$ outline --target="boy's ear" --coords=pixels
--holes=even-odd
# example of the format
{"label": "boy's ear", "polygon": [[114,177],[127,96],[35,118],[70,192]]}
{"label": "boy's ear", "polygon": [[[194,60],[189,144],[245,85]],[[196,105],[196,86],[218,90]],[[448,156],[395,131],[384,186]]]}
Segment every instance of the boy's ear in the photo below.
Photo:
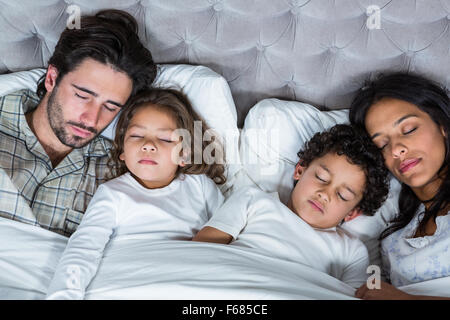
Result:
{"label": "boy's ear", "polygon": [[303,174],[306,169],[306,167],[301,165],[301,162],[299,161],[296,166],[294,171],[294,175],[293,176],[294,180],[299,180],[300,178]]}
{"label": "boy's ear", "polygon": [[56,84],[56,80],[58,76],[58,69],[54,66],[50,64],[47,69],[47,71],[44,82],[47,92],[52,92]]}
{"label": "boy's ear", "polygon": [[345,216],[344,221],[346,222],[350,221],[359,216],[362,215],[363,211],[358,208],[356,208],[352,210]]}

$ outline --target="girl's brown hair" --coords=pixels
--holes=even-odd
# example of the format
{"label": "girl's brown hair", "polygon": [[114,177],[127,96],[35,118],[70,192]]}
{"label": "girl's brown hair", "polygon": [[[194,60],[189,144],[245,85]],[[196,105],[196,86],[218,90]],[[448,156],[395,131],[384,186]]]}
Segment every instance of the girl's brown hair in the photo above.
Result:
{"label": "girl's brown hair", "polygon": [[[125,135],[131,120],[138,110],[144,107],[148,107],[159,108],[173,117],[176,123],[178,129],[186,129],[190,135],[190,145],[187,145],[188,150],[194,150],[185,156],[191,157],[195,154],[202,154],[201,162],[197,163],[189,160],[184,167],[178,167],[175,177],[177,177],[181,174],[205,174],[209,177],[217,184],[222,184],[226,182],[226,178],[224,174],[225,168],[222,160],[225,159],[224,148],[217,134],[213,134],[210,142],[203,139],[206,131],[211,132],[211,130],[204,121],[193,109],[187,98],[181,93],[175,90],[169,89],[158,89],[154,88],[145,90],[133,97],[127,107],[121,112],[116,126],[112,152],[112,156],[107,164],[110,169],[110,179],[117,177],[129,171],[124,162],[118,158],[123,151]],[[203,157],[206,146],[213,151],[211,153],[212,159],[219,159],[219,162],[204,161]],[[195,135],[199,135],[199,125],[193,126],[198,121],[201,125],[201,145],[195,142]]]}

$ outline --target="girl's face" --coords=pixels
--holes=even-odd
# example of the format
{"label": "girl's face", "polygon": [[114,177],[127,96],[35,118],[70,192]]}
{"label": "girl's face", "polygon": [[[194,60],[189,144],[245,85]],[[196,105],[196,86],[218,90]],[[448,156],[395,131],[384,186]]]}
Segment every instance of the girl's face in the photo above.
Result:
{"label": "girl's face", "polygon": [[365,118],[365,126],[374,143],[382,150],[386,166],[397,179],[409,186],[420,198],[420,193],[426,194],[433,196],[439,187],[440,181],[436,175],[444,162],[445,156],[445,134],[444,129],[436,124],[427,113],[422,111],[415,105],[405,101],[391,98],[385,98],[371,106]]}
{"label": "girl's face", "polygon": [[184,166],[184,163],[178,157],[175,162],[172,159],[172,151],[180,141],[173,139],[172,134],[177,128],[174,118],[169,114],[158,107],[153,105],[147,105],[140,108],[132,118],[125,134],[124,140],[123,153],[118,157],[124,161],[128,169],[143,186],[150,189],[165,187],[174,179],[178,166]]}

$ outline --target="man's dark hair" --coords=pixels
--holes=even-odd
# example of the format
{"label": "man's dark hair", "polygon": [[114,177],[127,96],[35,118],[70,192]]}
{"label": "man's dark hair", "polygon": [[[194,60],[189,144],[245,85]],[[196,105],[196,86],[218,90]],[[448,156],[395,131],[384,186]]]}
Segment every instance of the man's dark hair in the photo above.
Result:
{"label": "man's dark hair", "polygon": [[299,162],[302,166],[306,167],[313,161],[330,153],[334,153],[338,155],[344,155],[349,162],[360,167],[365,174],[366,180],[365,188],[362,199],[357,206],[365,215],[373,215],[378,210],[385,200],[388,194],[389,188],[388,171],[384,165],[384,160],[382,154],[364,131],[349,125],[339,124],[331,128],[327,131],[316,133],[310,140],[306,142],[304,148],[298,152]]}
{"label": "man's dark hair", "polygon": [[[118,10],[103,10],[92,16],[81,17],[80,29],[65,29],[62,33],[48,64],[56,67],[58,71],[58,76],[56,80],[56,86],[66,74],[72,71],[82,63],[84,59],[89,58],[112,67],[113,69],[127,74],[132,81],[133,86],[130,98],[143,88],[150,87],[156,75],[157,70],[149,50],[144,47],[138,36],[138,25],[135,19],[128,13]],[[38,96],[42,99],[47,92],[44,84],[45,74],[39,81],[37,89]]]}

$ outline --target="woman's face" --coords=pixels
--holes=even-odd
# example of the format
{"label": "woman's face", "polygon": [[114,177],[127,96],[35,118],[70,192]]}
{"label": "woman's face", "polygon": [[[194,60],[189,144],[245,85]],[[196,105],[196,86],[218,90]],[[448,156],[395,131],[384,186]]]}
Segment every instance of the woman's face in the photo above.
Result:
{"label": "woman's face", "polygon": [[445,159],[445,133],[442,127],[438,126],[427,113],[422,111],[415,105],[405,101],[391,98],[385,98],[372,105],[366,115],[365,126],[374,143],[382,150],[386,166],[397,179],[411,187],[413,190],[432,187],[436,191],[440,183],[437,174]]}

